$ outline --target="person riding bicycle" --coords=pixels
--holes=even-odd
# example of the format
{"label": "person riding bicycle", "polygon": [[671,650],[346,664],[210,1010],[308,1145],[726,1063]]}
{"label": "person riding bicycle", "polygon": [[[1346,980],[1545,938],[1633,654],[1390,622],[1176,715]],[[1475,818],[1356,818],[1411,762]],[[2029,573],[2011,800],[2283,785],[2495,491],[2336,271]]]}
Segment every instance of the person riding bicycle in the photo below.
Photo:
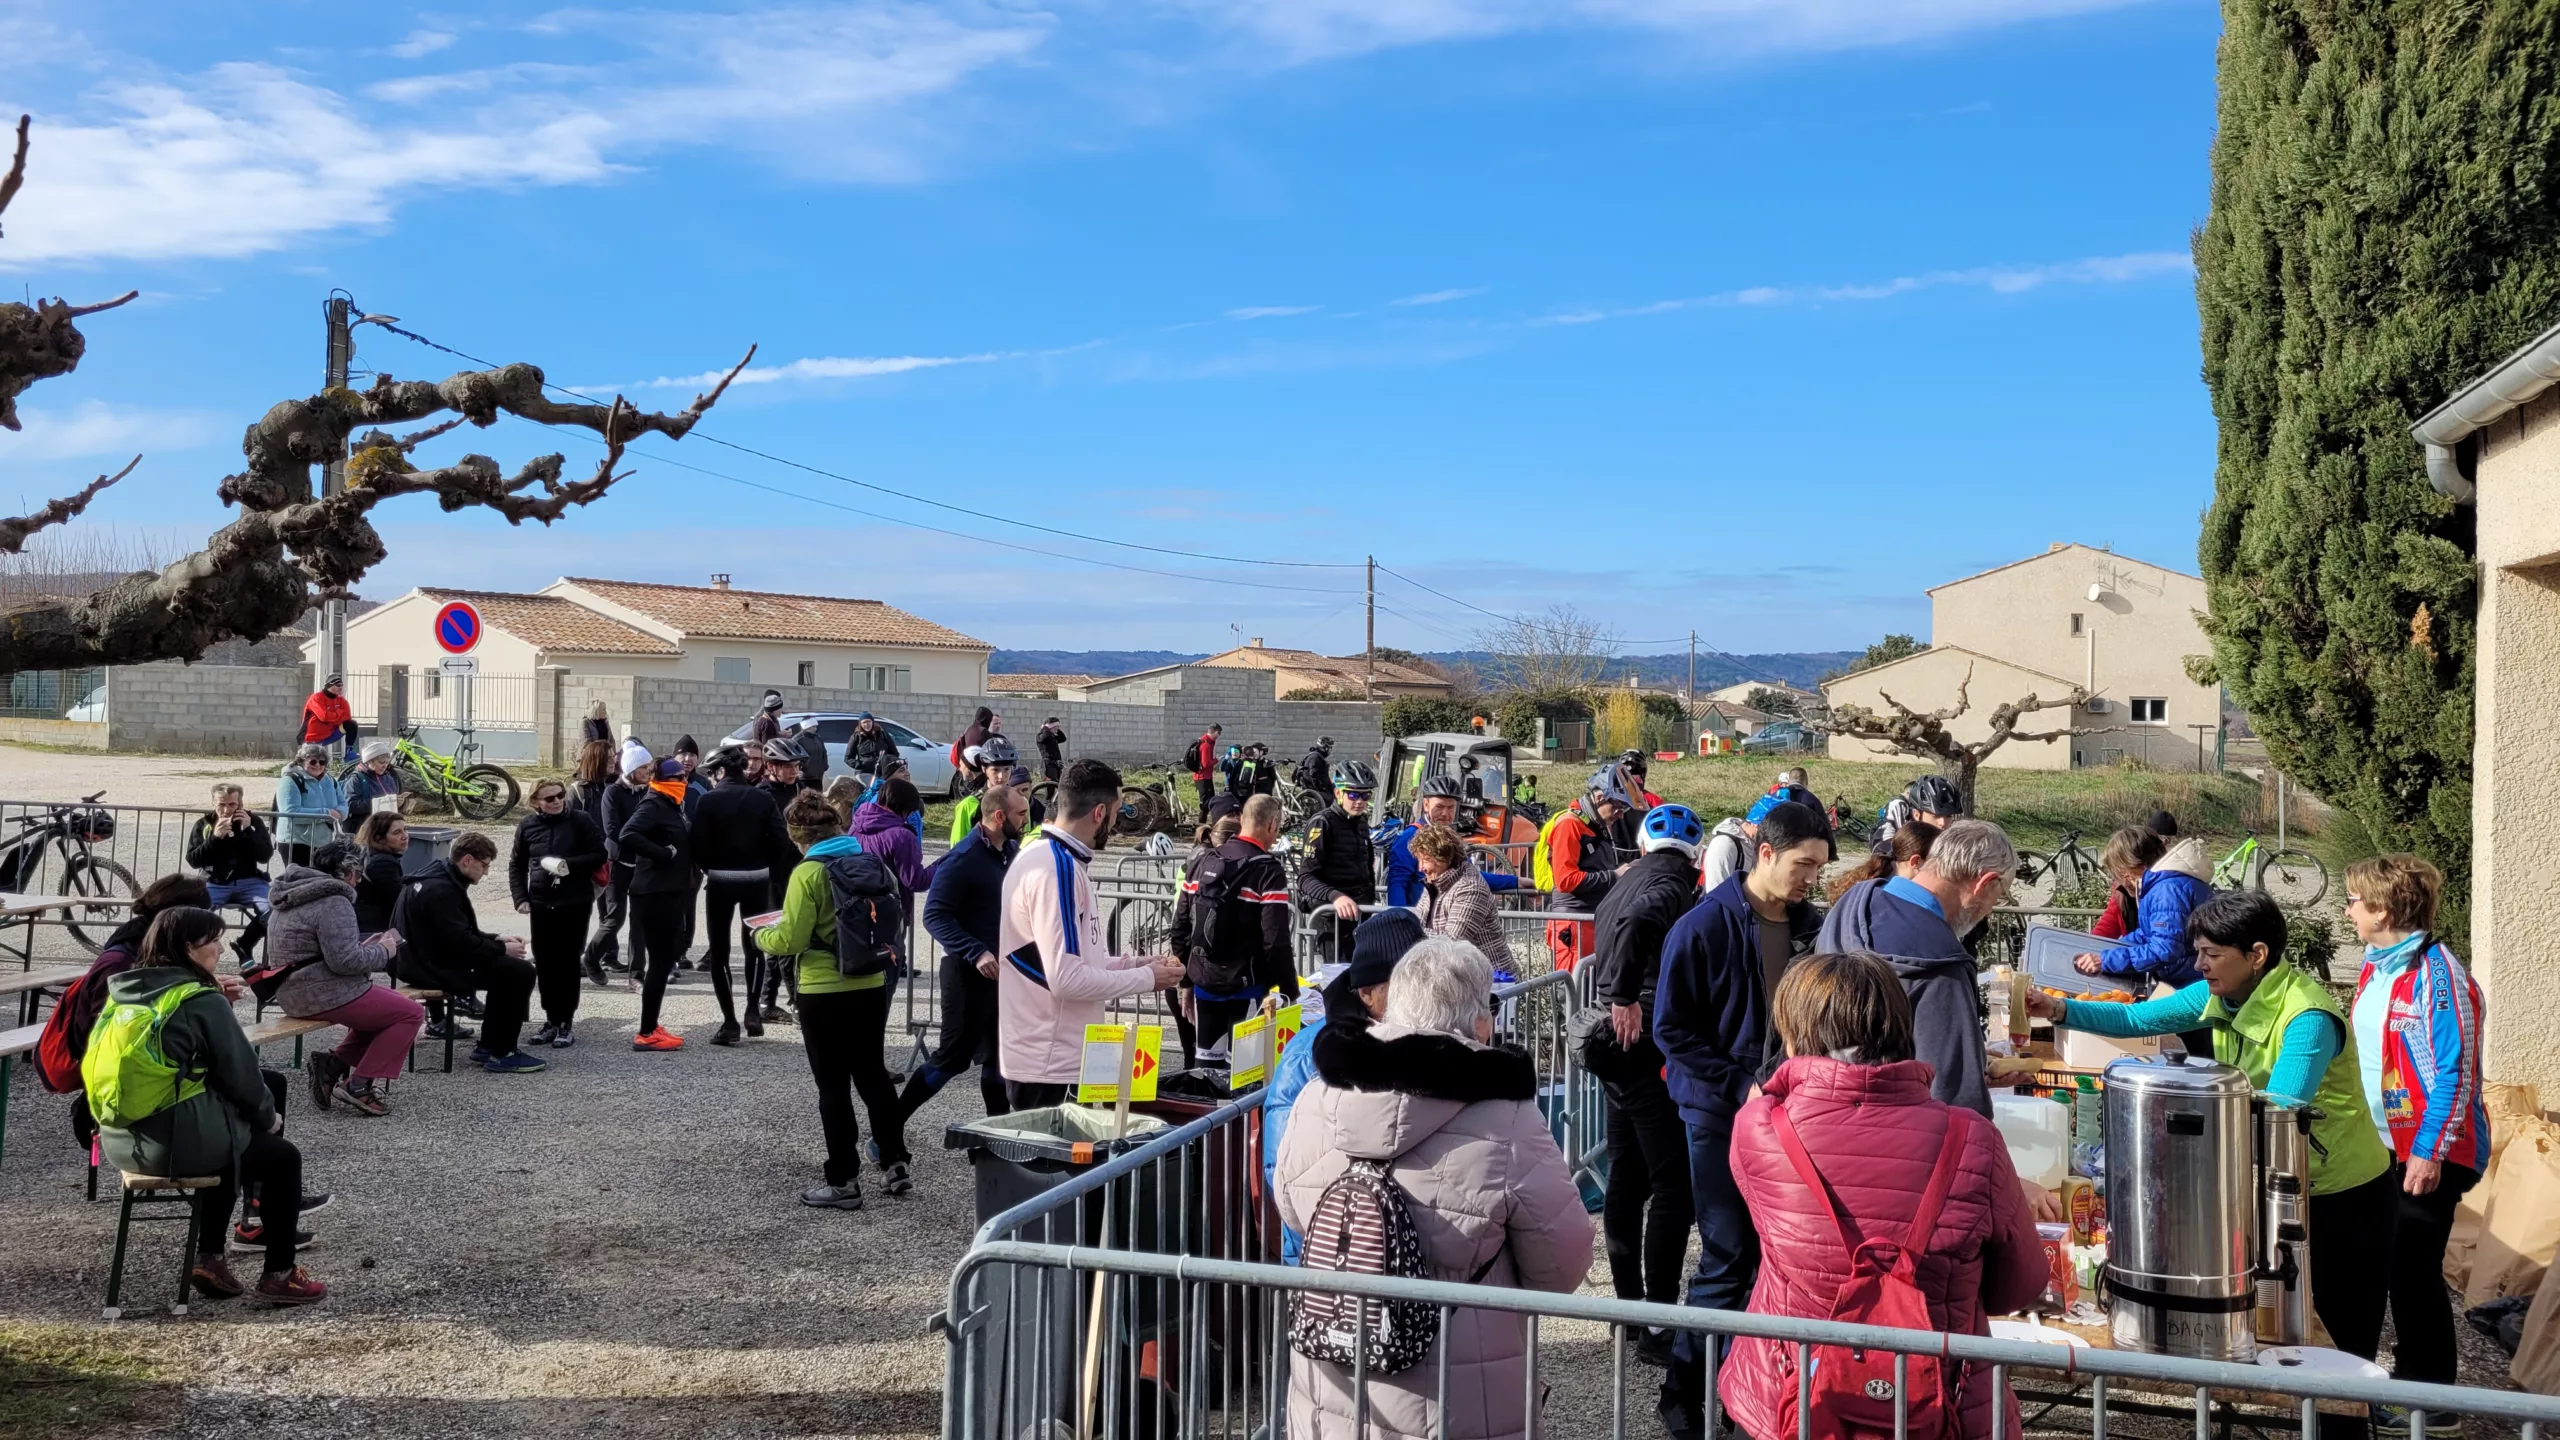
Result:
{"label": "person riding bicycle", "polygon": [[869,711],[857,713],[855,728],[846,746],[846,758],[849,768],[868,783],[880,777],[887,762],[900,758],[897,742]]}
{"label": "person riding bicycle", "polygon": [[1893,833],[1904,824],[1917,819],[1943,828],[1965,814],[1962,798],[1954,784],[1944,776],[1932,774],[1917,778],[1880,811],[1878,823],[1870,839],[1870,851],[1876,854],[1890,857]]}
{"label": "person riding bicycle", "polygon": [[1365,815],[1378,780],[1372,767],[1365,761],[1349,760],[1333,767],[1328,776],[1334,800],[1310,825],[1295,893],[1307,913],[1330,910],[1332,923],[1319,926],[1316,936],[1318,954],[1329,962],[1339,952],[1347,956],[1351,934],[1361,920],[1360,907],[1377,902],[1375,851]]}
{"label": "person riding bicycle", "polygon": [[1298,786],[1317,793],[1327,805],[1335,800],[1330,757],[1334,742],[1330,736],[1323,736],[1298,762],[1290,777]]}

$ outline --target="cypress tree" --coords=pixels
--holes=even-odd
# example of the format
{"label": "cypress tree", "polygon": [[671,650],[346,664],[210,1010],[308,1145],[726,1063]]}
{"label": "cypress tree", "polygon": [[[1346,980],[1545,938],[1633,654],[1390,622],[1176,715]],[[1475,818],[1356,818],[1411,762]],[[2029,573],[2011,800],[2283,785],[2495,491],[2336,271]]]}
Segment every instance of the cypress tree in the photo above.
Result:
{"label": "cypress tree", "polygon": [[2476,586],[2470,511],[2432,492],[2410,424],[2560,315],[2560,0],[2225,0],[2209,219],[2194,238],[2204,369],[2220,431],[2215,495],[2199,539],[2214,652],[2190,666],[2223,686],[2252,719],[2277,766],[2362,821],[2381,846],[2419,850],[2445,868],[2459,905],[2468,876]]}

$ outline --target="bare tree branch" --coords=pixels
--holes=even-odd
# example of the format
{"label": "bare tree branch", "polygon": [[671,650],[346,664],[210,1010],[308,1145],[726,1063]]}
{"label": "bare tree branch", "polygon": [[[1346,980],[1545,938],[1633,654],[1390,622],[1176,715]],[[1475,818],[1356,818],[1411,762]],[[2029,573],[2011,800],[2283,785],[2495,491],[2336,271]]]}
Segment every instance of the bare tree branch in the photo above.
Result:
{"label": "bare tree branch", "polygon": [[122,295],[106,301],[84,306],[65,306],[64,311],[67,318],[79,318],[117,308],[137,298],[141,294],[138,290],[129,290]]}
{"label": "bare tree branch", "polygon": [[62,524],[82,513],[96,495],[127,476],[137,467],[142,457],[138,455],[114,475],[102,475],[74,495],[57,498],[29,515],[11,518],[0,518],[0,553],[17,554],[32,535],[51,526]]}
{"label": "bare tree branch", "polygon": [[1973,667],[1968,664],[1952,706],[1922,713],[1879,689],[1877,693],[1893,713],[1883,716],[1862,705],[1832,706],[1828,716],[1830,734],[1884,745],[1877,753],[1902,753],[1931,761],[1957,786],[1970,813],[1979,768],[1989,756],[2010,742],[2040,743],[2112,731],[2115,727],[2065,727],[2043,732],[2020,732],[2017,727],[2023,716],[2046,710],[2078,707],[2087,697],[2076,688],[2067,696],[2047,700],[2034,693],[1995,706],[1987,718],[1987,732],[1980,740],[1962,741],[1950,731],[1948,723],[1969,712]]}
{"label": "bare tree branch", "polygon": [[4,212],[23,184],[26,162],[29,151],[31,116],[22,113],[17,125],[14,159],[6,175],[0,178],[0,212]]}

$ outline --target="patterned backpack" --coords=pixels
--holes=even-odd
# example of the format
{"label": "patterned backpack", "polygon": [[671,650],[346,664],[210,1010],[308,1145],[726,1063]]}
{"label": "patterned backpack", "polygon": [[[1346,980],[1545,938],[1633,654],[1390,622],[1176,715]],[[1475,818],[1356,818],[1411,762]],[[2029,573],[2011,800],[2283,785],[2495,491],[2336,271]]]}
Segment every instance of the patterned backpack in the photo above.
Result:
{"label": "patterned backpack", "polygon": [[[1352,1158],[1344,1173],[1326,1186],[1308,1222],[1300,1263],[1306,1269],[1414,1279],[1432,1278],[1412,1216],[1409,1197],[1380,1161]],[[1439,1337],[1439,1307],[1425,1302],[1368,1300],[1350,1295],[1303,1291],[1297,1299],[1290,1337],[1292,1349],[1308,1358],[1380,1375],[1398,1374],[1419,1364]],[[1499,1256],[1499,1250],[1467,1279],[1479,1283]]]}

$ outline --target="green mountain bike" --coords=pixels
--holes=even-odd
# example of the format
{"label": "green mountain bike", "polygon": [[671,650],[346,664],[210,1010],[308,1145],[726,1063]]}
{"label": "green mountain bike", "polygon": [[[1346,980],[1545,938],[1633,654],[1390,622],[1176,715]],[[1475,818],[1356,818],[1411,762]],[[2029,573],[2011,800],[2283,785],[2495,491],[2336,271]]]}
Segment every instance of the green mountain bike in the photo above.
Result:
{"label": "green mountain bike", "polygon": [[[522,797],[519,782],[504,768],[478,760],[481,750],[475,743],[463,742],[452,757],[443,756],[419,744],[417,724],[403,725],[395,742],[392,769],[399,779],[403,814],[415,804],[450,810],[462,818],[481,821],[501,819],[515,807]],[[352,762],[339,772],[342,782],[356,767]]]}
{"label": "green mountain bike", "polygon": [[2303,908],[2317,903],[2325,894],[2330,880],[2324,863],[2309,852],[2293,847],[2272,851],[2263,848],[2253,833],[2216,865],[2212,883],[2216,889],[2252,888],[2262,891],[2287,908]]}

